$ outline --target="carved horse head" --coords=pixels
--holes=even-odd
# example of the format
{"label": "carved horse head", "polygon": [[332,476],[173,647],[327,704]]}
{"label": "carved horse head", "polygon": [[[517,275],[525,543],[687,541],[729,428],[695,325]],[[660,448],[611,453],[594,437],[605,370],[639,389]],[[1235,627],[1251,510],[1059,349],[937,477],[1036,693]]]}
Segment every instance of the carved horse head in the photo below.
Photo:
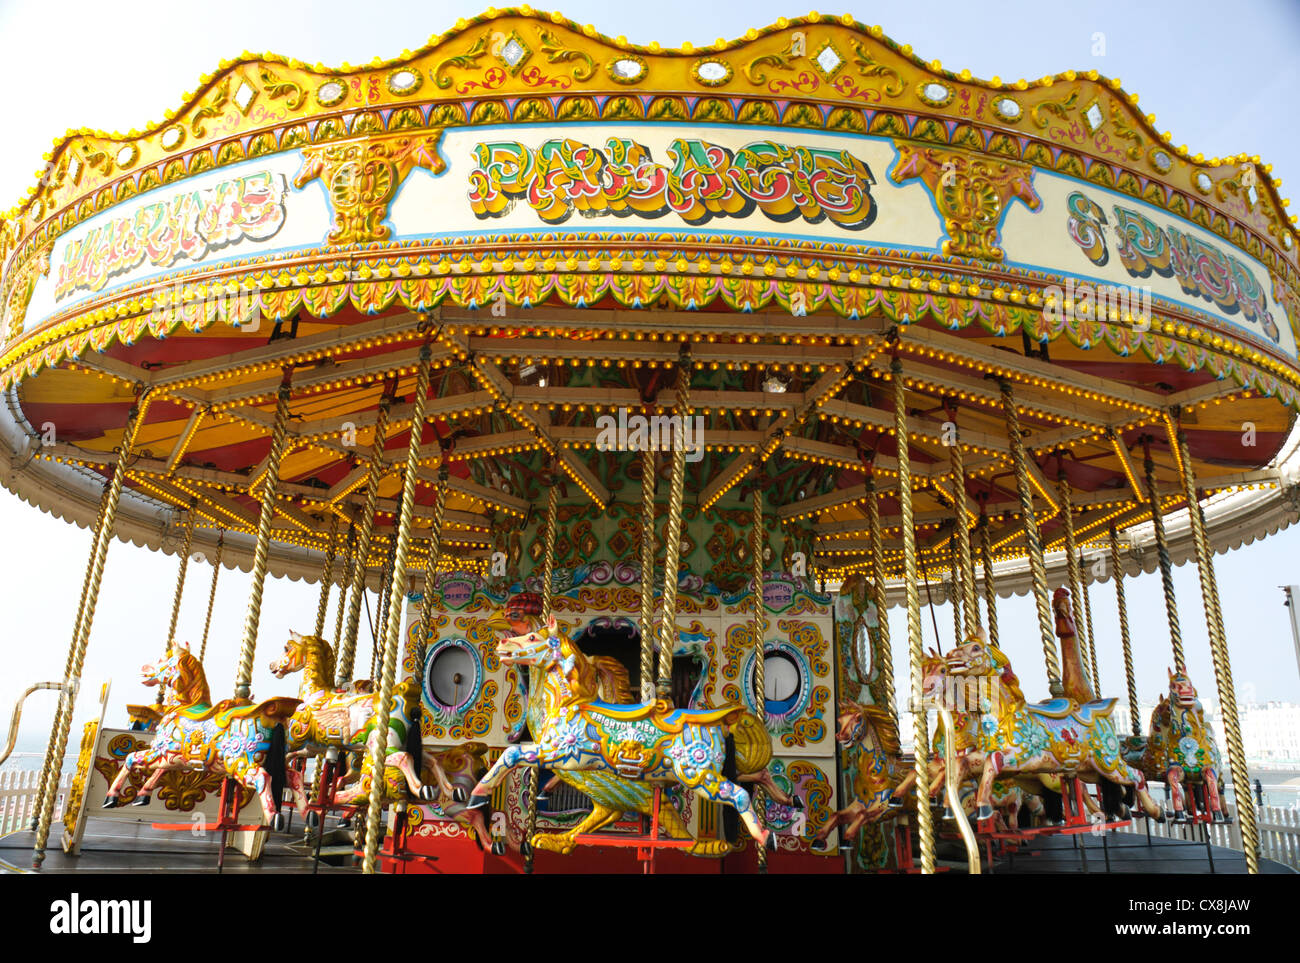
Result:
{"label": "carved horse head", "polygon": [[861,743],[866,744],[869,739],[872,746],[879,749],[887,755],[900,755],[901,749],[897,727],[891,715],[884,707],[857,703],[841,699],[837,707],[837,717],[838,727],[836,737],[841,747],[848,748]]}
{"label": "carved horse head", "polygon": [[952,650],[946,657],[946,668],[949,675],[967,677],[988,677],[997,679],[1012,697],[1013,703],[1023,703],[1025,700],[1011,666],[1009,658],[997,647],[987,643],[980,637]]}
{"label": "carved horse head", "polygon": [[178,644],[170,649],[165,659],[159,662],[142,666],[141,671],[143,684],[147,686],[164,685],[171,689],[180,705],[211,704],[211,698],[202,665],[183,645]]}
{"label": "carved horse head", "polygon": [[1197,692],[1190,679],[1184,672],[1168,669],[1170,702],[1184,709],[1190,709],[1196,706],[1198,699]]}
{"label": "carved horse head", "polygon": [[279,679],[296,672],[301,671],[310,664],[320,677],[332,680],[334,673],[334,654],[331,646],[325,640],[313,635],[304,636],[291,631],[281,657],[271,662],[269,667],[271,672]]}

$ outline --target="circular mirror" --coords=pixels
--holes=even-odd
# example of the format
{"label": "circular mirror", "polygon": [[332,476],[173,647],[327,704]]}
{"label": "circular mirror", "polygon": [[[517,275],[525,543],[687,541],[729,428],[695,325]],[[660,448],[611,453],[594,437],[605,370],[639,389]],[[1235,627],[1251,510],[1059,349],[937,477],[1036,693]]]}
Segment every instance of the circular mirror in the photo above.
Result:
{"label": "circular mirror", "polygon": [[474,660],[468,651],[458,645],[448,645],[439,650],[430,661],[427,671],[426,686],[429,694],[435,703],[448,709],[455,709],[466,703],[473,693],[475,677]]}

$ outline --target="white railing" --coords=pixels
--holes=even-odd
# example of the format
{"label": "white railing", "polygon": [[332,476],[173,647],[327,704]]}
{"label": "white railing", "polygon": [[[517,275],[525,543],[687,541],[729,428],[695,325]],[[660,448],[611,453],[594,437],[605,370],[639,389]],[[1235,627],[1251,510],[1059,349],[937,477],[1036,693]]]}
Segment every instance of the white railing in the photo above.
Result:
{"label": "white railing", "polygon": [[[0,834],[26,829],[34,813],[38,791],[39,771],[30,769],[7,769],[0,772]],[[72,773],[66,771],[60,779],[54,814],[55,821],[61,818],[63,802],[72,782]]]}
{"label": "white railing", "polygon": [[[1271,806],[1256,806],[1260,856],[1300,870],[1300,810]],[[1149,830],[1152,836],[1175,839],[1203,840],[1202,828],[1172,822],[1156,823],[1141,819],[1137,819],[1119,831],[1144,834]],[[1232,824],[1212,823],[1207,826],[1212,845],[1239,850],[1243,849],[1239,824],[1235,820]]]}

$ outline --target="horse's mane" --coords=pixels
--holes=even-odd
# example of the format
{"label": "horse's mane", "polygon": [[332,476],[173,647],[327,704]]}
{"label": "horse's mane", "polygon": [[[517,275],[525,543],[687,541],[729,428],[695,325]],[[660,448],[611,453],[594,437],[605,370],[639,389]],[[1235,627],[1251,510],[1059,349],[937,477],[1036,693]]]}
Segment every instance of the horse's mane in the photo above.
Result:
{"label": "horse's mane", "polygon": [[634,702],[628,671],[617,659],[607,656],[590,657],[585,654],[566,635],[561,637],[561,653],[567,659],[573,659],[573,668],[567,678],[571,702],[589,701],[600,699],[616,703]]}
{"label": "horse's mane", "polygon": [[301,643],[305,649],[313,653],[316,670],[331,684],[335,675],[335,654],[332,646],[326,639],[313,635],[301,636]]}
{"label": "horse's mane", "polygon": [[177,663],[178,674],[173,686],[173,691],[179,703],[183,705],[211,705],[211,695],[202,664],[199,659],[186,649],[181,649]]}
{"label": "horse's mane", "polygon": [[1019,702],[1026,701],[1015,674],[1011,667],[1009,657],[998,648],[990,645],[987,650],[991,656],[997,677],[1004,688],[1008,690],[1015,700]]}
{"label": "horse's mane", "polygon": [[883,706],[862,704],[859,708],[867,721],[873,728],[876,740],[880,748],[886,755],[897,756],[901,754],[901,742],[897,725],[891,712]]}

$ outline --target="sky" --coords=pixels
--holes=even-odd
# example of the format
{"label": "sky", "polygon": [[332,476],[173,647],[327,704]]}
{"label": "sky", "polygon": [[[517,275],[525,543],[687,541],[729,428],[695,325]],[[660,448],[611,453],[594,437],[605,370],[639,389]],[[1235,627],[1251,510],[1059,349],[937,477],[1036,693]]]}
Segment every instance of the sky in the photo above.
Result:
{"label": "sky", "polygon": [[[1126,91],[1139,93],[1141,107],[1195,155],[1258,154],[1282,181],[1284,197],[1300,180],[1300,140],[1293,114],[1300,73],[1300,4],[1292,0],[1245,0],[1231,5],[1195,0],[1167,3],[1097,0],[1075,4],[1043,2],[952,3],[928,0],[909,4],[844,3],[826,12],[848,13],[950,69],[969,68],[977,77],[1034,78],[1072,68],[1121,78]],[[266,3],[235,0],[211,4],[0,0],[0,209],[7,209],[34,181],[54,138],[70,127],[126,131],[159,120],[224,59],[259,50],[335,66],[397,56],[486,8],[485,2]],[[0,606],[6,631],[0,639],[0,718],[27,684],[61,676],[91,535],[0,491]],[[1279,584],[1300,581],[1299,526],[1216,559],[1238,700],[1300,700],[1300,674]],[[124,723],[122,703],[152,701],[138,681],[138,666],[162,652],[176,572],[176,558],[114,541],[108,561],[88,653],[73,748],[101,681],[113,679],[109,724]],[[791,4],[757,0],[739,3],[662,0],[616,4],[570,0],[559,9],[570,18],[631,42],[702,45],[805,13]],[[290,630],[312,628],[319,589],[306,583],[271,578],[266,588],[254,679],[255,697],[288,694],[292,684],[275,682],[266,668]],[[1159,576],[1151,573],[1126,582],[1140,698],[1152,699],[1165,688],[1170,649]],[[222,571],[207,657],[214,694],[230,691],[251,580],[241,572]],[[1047,694],[1032,598],[1023,596],[998,605],[1002,641],[1031,698]],[[1185,565],[1175,575],[1189,670],[1203,697],[1213,696],[1214,684],[1195,568]],[[1113,588],[1110,582],[1090,590],[1100,652],[1102,693],[1122,697],[1125,689]],[[177,634],[198,644],[205,613],[210,566],[193,564]],[[42,749],[56,700],[43,692],[29,700],[19,749]],[[943,648],[951,646],[952,615],[941,605],[934,611]],[[893,638],[906,639],[905,613],[892,610]],[[369,638],[363,626],[358,665],[369,659]],[[895,652],[901,693],[907,661]],[[928,611],[924,629],[927,646],[935,641]]]}

